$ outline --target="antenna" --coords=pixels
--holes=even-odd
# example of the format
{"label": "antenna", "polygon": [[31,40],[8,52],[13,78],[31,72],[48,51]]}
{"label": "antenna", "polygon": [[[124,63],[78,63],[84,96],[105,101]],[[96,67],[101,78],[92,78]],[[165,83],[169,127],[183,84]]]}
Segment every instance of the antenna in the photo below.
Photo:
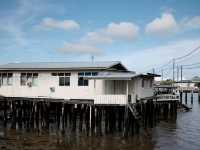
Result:
{"label": "antenna", "polygon": [[92,54],[91,59],[92,63],[94,63],[94,56]]}

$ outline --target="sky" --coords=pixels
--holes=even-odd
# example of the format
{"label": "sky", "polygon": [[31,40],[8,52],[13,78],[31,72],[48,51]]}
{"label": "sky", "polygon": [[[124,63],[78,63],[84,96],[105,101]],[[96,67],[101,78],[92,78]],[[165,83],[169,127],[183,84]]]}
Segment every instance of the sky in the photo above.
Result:
{"label": "sky", "polygon": [[[90,61],[93,55],[95,61],[120,61],[128,67],[128,69],[138,72],[143,72],[150,71],[155,68],[156,73],[161,73],[161,66],[167,63],[171,60],[185,55],[195,48],[200,46],[200,0],[105,0],[38,0],[0,0],[0,64],[12,62],[57,62],[80,61]],[[200,62],[200,49],[190,56],[182,60],[177,61],[175,65],[185,65]],[[200,75],[200,69],[183,69],[184,78],[190,78],[196,75]],[[169,63],[164,69],[163,73],[165,78],[170,78],[172,73],[171,68],[173,63]]]}

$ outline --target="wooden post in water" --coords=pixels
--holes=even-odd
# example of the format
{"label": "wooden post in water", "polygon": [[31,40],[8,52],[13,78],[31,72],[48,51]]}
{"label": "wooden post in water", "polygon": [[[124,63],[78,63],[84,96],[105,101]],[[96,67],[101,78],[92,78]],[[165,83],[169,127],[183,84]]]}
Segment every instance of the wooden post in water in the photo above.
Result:
{"label": "wooden post in water", "polygon": [[7,123],[7,99],[5,99],[4,102],[4,127],[6,127]]}
{"label": "wooden post in water", "polygon": [[200,103],[200,89],[198,93],[198,99]]}
{"label": "wooden post in water", "polygon": [[92,106],[90,104],[89,109],[89,125],[91,131],[92,125]]}
{"label": "wooden post in water", "polygon": [[187,91],[185,91],[185,104],[187,104]]}
{"label": "wooden post in water", "polygon": [[191,92],[191,104],[193,104],[193,89]]}
{"label": "wooden post in water", "polygon": [[182,105],[182,97],[183,99],[182,95],[183,97],[183,92],[184,91],[180,90],[180,102]]}
{"label": "wooden post in water", "polygon": [[64,115],[65,109],[65,104],[66,103],[62,102],[62,109],[61,107],[62,111],[62,117],[61,115],[62,124],[62,133],[66,132],[65,131],[65,113]]}

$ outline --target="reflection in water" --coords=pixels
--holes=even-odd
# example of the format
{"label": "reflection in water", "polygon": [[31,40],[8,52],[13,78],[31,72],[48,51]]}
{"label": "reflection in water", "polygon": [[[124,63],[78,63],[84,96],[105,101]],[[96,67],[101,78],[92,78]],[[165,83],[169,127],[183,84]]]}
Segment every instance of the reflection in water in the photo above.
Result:
{"label": "reflection in water", "polygon": [[[167,149],[174,150],[180,149],[183,150],[199,150],[200,148],[200,141],[199,143],[200,137],[200,105],[198,101],[198,94],[194,94],[194,102],[192,106],[192,111],[186,112],[179,112],[177,117],[177,121],[176,123],[172,122],[161,122],[158,126],[153,129],[153,141],[155,141],[155,149],[158,150],[169,150]],[[191,97],[188,93],[188,104],[190,104],[190,97]]]}
{"label": "reflection in water", "polygon": [[[0,126],[0,149],[35,149],[68,149],[72,150],[76,149],[83,150],[93,149],[116,150],[132,150],[130,149],[139,150],[154,150],[152,149],[161,150],[175,150],[179,149],[184,150],[200,150],[200,144],[199,142],[200,138],[200,107],[197,98],[197,94],[194,97],[194,102],[192,111],[188,112],[179,112],[178,114],[177,121],[161,121],[155,128],[142,131],[140,135],[132,137],[124,138],[120,136],[116,135],[93,136],[87,136],[84,134],[62,133],[57,131],[55,126],[51,125],[49,132],[45,130],[40,131],[36,130],[25,130],[5,129],[1,123]],[[189,103],[189,97],[188,100]]]}

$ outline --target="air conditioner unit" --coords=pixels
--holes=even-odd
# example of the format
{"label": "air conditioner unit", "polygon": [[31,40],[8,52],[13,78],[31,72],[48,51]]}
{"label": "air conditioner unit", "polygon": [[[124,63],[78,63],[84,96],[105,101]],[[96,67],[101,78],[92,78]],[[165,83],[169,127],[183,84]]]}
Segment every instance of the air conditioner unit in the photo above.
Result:
{"label": "air conditioner unit", "polygon": [[53,92],[55,92],[55,87],[50,87],[50,91]]}

